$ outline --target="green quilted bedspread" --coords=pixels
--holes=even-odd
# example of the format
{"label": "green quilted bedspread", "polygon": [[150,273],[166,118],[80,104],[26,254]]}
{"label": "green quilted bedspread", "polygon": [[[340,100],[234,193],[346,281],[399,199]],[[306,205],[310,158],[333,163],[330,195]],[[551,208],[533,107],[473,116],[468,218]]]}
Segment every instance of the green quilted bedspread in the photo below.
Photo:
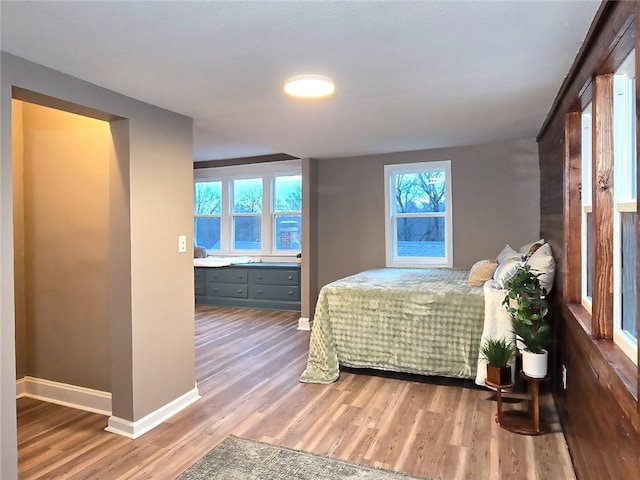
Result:
{"label": "green quilted bedspread", "polygon": [[331,283],[321,289],[317,303],[310,341],[308,364],[299,381],[311,383],[331,383],[339,378],[339,365],[358,368],[370,368],[393,371],[464,378],[475,378],[479,347],[484,321],[484,299],[482,287],[467,286],[468,270],[442,268],[434,269],[393,269],[369,270]]}

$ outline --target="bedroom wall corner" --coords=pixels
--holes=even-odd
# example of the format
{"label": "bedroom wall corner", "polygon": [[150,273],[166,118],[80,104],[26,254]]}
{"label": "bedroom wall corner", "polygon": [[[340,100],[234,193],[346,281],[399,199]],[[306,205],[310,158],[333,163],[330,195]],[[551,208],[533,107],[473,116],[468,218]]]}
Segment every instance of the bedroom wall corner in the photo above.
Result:
{"label": "bedroom wall corner", "polygon": [[447,160],[451,160],[452,168],[454,267],[468,268],[479,259],[494,258],[507,243],[517,248],[539,238],[540,205],[538,152],[535,140],[526,138],[498,143],[345,158],[325,159],[318,162],[318,265],[318,288],[334,280],[368,269],[385,267],[384,165]]}
{"label": "bedroom wall corner", "polygon": [[12,121],[11,89],[12,85],[7,61],[7,55],[0,51],[0,478],[9,480],[17,478],[17,430],[16,407],[16,363],[14,289],[13,212],[12,143],[10,126]]}
{"label": "bedroom wall corner", "polygon": [[313,319],[318,289],[317,265],[318,251],[318,238],[317,219],[318,207],[317,203],[318,193],[318,159],[302,159],[303,204],[302,227],[302,248],[301,271],[301,317],[308,321]]}
{"label": "bedroom wall corner", "polygon": [[[24,124],[24,293],[26,312],[27,376],[103,391],[110,391],[109,321],[107,312],[109,237],[108,215],[109,199],[109,146],[112,137],[107,122],[29,103],[23,103]],[[16,277],[16,294],[21,290]]]}
{"label": "bedroom wall corner", "polygon": [[116,93],[27,60],[1,52],[2,147],[0,161],[0,215],[0,309],[1,371],[0,408],[2,465],[1,478],[16,478],[16,402],[14,309],[11,133],[11,92],[21,91],[63,104],[76,113],[91,111],[95,117],[121,124],[127,131],[127,164],[120,166],[126,169],[127,195],[122,201],[127,213],[123,219],[130,227],[124,252],[130,265],[125,273],[130,282],[120,285],[130,297],[128,306],[118,310],[129,327],[118,332],[124,336],[112,339],[111,355],[128,354],[129,370],[123,373],[125,387],[111,382],[113,397],[113,414],[128,421],[136,421],[194,390],[195,378],[194,307],[193,265],[191,256],[177,253],[177,235],[193,236],[192,206],[193,190],[192,119]]}
{"label": "bedroom wall corner", "polygon": [[15,319],[16,365],[16,379],[23,379],[27,374],[27,344],[25,284],[25,258],[24,205],[24,141],[23,102],[12,99],[12,122],[11,126],[12,138],[13,196],[14,258]]}

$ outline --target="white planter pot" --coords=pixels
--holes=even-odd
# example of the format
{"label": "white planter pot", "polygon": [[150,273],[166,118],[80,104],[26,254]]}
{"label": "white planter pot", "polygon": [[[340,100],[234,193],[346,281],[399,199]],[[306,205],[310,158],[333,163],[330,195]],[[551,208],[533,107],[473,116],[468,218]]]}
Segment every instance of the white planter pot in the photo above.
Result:
{"label": "white planter pot", "polygon": [[548,369],[548,352],[544,349],[540,354],[533,353],[527,349],[522,350],[522,358],[523,372],[528,376],[534,378],[542,378],[546,377]]}

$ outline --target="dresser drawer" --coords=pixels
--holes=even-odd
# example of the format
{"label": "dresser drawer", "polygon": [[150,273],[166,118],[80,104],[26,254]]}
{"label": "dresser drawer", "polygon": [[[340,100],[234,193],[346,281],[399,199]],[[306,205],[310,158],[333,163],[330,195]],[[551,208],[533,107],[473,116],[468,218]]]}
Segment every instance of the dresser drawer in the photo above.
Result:
{"label": "dresser drawer", "polygon": [[207,283],[205,287],[205,294],[211,296],[223,297],[240,298],[247,298],[247,285],[239,284],[213,283]]}
{"label": "dresser drawer", "polygon": [[205,280],[205,272],[203,268],[194,268],[194,278],[196,282],[200,282],[198,281],[204,282]]}
{"label": "dresser drawer", "polygon": [[299,287],[295,286],[269,285],[249,285],[249,294],[250,298],[255,299],[275,300],[298,301],[300,297]]}
{"label": "dresser drawer", "polygon": [[208,268],[206,272],[205,271],[207,284],[211,282],[230,283],[247,283],[247,269]]}
{"label": "dresser drawer", "polygon": [[252,284],[289,285],[299,286],[299,272],[294,270],[280,270],[270,269],[258,270],[249,270],[249,283]]}
{"label": "dresser drawer", "polygon": [[203,281],[196,281],[195,284],[195,295],[204,295],[205,293],[205,282]]}

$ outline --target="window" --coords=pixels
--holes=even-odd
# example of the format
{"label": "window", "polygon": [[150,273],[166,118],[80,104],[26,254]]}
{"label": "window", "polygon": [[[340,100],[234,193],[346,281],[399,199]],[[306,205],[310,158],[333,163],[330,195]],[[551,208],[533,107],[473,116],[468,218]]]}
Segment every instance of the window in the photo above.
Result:
{"label": "window", "polygon": [[262,248],[262,234],[261,227],[263,204],[263,178],[255,178],[245,179],[233,179],[232,186],[233,195],[232,212],[233,250],[237,251],[260,251]]}
{"label": "window", "polygon": [[593,271],[593,218],[591,185],[592,181],[592,108],[591,103],[585,109],[582,114],[582,183],[582,218],[581,222],[582,228],[582,250],[583,254],[581,258],[582,266],[582,282],[581,289],[582,305],[591,313],[592,299]]}
{"label": "window", "polygon": [[408,164],[385,165],[386,234],[387,266],[452,266],[452,225],[450,161]]}
{"label": "window", "polygon": [[235,254],[268,256],[273,255],[291,256],[297,254],[301,247],[302,181],[299,159],[290,161],[200,169],[195,169],[194,202],[194,240],[197,245],[205,247],[210,254],[217,255]]}
{"label": "window", "polygon": [[194,238],[197,245],[205,247],[208,250],[219,251],[221,247],[220,242],[221,239],[220,234],[222,207],[221,181],[197,182],[195,188],[194,214],[195,218],[194,225]]}
{"label": "window", "polygon": [[628,357],[637,363],[638,340],[637,335],[637,274],[636,270],[637,244],[636,158],[637,154],[636,137],[635,92],[635,75],[634,54],[633,50],[614,75],[613,95],[614,121],[613,129],[614,137],[614,165],[613,260],[614,310],[613,333],[614,341]]}
{"label": "window", "polygon": [[273,243],[276,250],[294,250],[299,251],[301,244],[301,240],[300,236],[301,228],[302,190],[302,179],[301,175],[274,176],[274,198],[273,219],[272,224],[275,237]]}

